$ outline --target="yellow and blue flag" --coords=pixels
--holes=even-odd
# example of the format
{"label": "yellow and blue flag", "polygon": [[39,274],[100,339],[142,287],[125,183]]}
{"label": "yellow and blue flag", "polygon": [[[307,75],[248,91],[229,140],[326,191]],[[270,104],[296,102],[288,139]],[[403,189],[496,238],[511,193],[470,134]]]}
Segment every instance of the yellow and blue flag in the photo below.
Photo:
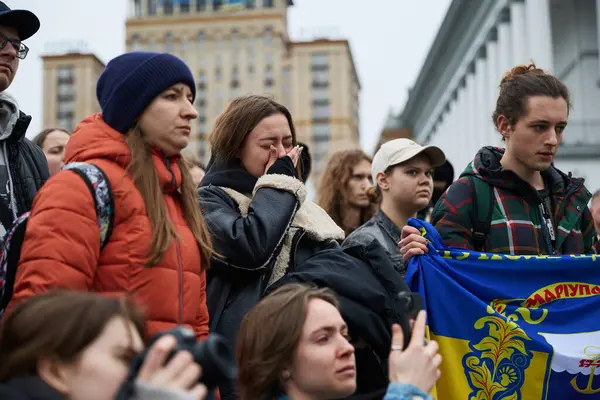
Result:
{"label": "yellow and blue flag", "polygon": [[221,6],[221,10],[228,11],[233,11],[242,10],[246,8],[246,6],[247,0],[224,0],[222,5]]}
{"label": "yellow and blue flag", "polygon": [[412,290],[422,295],[427,313],[430,338],[438,341],[443,359],[441,377],[435,389],[438,400],[555,400],[600,399],[600,255],[544,256],[515,256],[484,253],[446,247],[437,231],[428,223],[413,218],[408,223],[418,229],[430,241],[428,254],[412,258],[408,266],[406,279]]}

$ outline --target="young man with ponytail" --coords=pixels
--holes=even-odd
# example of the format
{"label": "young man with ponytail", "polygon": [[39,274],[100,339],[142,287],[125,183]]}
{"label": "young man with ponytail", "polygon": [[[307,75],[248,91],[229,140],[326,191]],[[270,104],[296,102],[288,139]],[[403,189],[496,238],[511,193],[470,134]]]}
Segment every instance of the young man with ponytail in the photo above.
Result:
{"label": "young man with ponytail", "polygon": [[[557,78],[532,65],[517,66],[504,76],[500,84],[500,92],[492,119],[505,144],[505,149],[490,147],[482,148],[457,181],[450,186],[433,211],[432,222],[447,245],[494,253],[517,255],[584,254],[596,252],[596,240],[592,218],[587,205],[592,195],[584,186],[584,180],[568,175],[554,167],[553,162],[565,134],[571,105],[568,88]],[[427,251],[426,240],[413,228],[404,226],[400,245],[405,260]]]}
{"label": "young man with ponytail", "polygon": [[97,84],[97,95],[102,111],[83,120],[75,130],[67,146],[65,162],[83,162],[95,165],[104,172],[110,185],[103,201],[106,207],[113,207],[114,223],[107,243],[101,249],[99,226],[93,197],[84,180],[73,171],[66,169],[53,176],[36,196],[21,253],[11,304],[53,288],[59,288],[110,294],[125,292],[132,293],[147,313],[149,334],[183,325],[193,329],[200,340],[208,335],[208,318],[205,275],[211,255],[211,241],[196,199],[196,188],[181,152],[188,144],[191,132],[191,123],[198,115],[193,105],[196,88],[192,73],[183,61],[170,54],[135,52],[121,55],[110,61]]}

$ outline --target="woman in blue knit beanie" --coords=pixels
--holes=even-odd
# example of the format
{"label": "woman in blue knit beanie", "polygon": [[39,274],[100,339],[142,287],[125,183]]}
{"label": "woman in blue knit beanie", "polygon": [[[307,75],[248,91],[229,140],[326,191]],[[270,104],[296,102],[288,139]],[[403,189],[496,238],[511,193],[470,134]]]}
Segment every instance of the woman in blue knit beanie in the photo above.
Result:
{"label": "woman in blue knit beanie", "polygon": [[[148,318],[147,328],[149,335],[178,326],[189,327],[200,340],[208,335],[208,312],[206,306],[206,271],[212,251],[210,237],[196,199],[196,187],[180,153],[190,141],[192,120],[198,116],[194,107],[195,83],[191,72],[185,63],[174,55],[146,52],[131,52],[117,57],[108,63],[97,84],[97,95],[102,111],[85,119],[75,130],[66,150],[65,161],[92,164],[103,172],[108,182],[106,190],[101,191],[93,181],[91,187],[73,170],[64,170],[53,176],[37,195],[28,224],[14,289],[13,303],[53,288],[69,289],[107,294],[130,293],[146,311]],[[190,357],[174,358],[180,369],[169,384],[200,398],[198,384],[199,370]],[[101,208],[110,219],[97,215],[96,208],[97,203],[106,205]],[[156,373],[166,374],[159,362]],[[102,246],[100,237],[106,237]]]}

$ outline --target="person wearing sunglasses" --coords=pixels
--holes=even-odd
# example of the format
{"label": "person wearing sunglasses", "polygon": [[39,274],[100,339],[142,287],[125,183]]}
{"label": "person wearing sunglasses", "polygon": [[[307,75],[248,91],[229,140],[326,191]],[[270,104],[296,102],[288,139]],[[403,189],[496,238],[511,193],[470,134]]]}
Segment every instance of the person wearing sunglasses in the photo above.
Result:
{"label": "person wearing sunglasses", "polygon": [[0,1],[0,238],[8,230],[16,217],[30,210],[36,193],[49,176],[47,161],[41,149],[26,138],[26,130],[32,118],[20,110],[16,99],[6,92],[16,76],[20,61],[26,58],[29,48],[22,42],[38,32],[40,25],[40,21],[32,12],[25,10],[11,10],[4,2]]}

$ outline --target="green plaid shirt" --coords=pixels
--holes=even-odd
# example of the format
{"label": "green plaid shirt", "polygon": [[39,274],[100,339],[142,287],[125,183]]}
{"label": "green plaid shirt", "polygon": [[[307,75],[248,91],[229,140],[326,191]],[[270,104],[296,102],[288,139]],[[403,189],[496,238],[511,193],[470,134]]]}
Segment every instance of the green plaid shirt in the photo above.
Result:
{"label": "green plaid shirt", "polygon": [[[502,169],[500,162],[504,149],[491,147],[484,147],[456,181],[448,189],[435,206],[432,217],[432,223],[441,235],[447,245],[473,249],[472,232],[473,223],[472,198],[477,195],[477,204],[490,204],[490,192],[493,197],[493,209],[491,225],[485,244],[485,252],[516,255],[583,254],[596,253],[596,237],[590,211],[587,206],[592,194],[584,186],[583,179],[571,178],[552,166],[542,174],[549,187],[552,204],[553,218],[556,234],[554,249],[550,247],[546,231],[542,228],[543,220],[539,207],[542,200],[537,191],[511,171]],[[479,216],[480,220],[486,216]]]}

